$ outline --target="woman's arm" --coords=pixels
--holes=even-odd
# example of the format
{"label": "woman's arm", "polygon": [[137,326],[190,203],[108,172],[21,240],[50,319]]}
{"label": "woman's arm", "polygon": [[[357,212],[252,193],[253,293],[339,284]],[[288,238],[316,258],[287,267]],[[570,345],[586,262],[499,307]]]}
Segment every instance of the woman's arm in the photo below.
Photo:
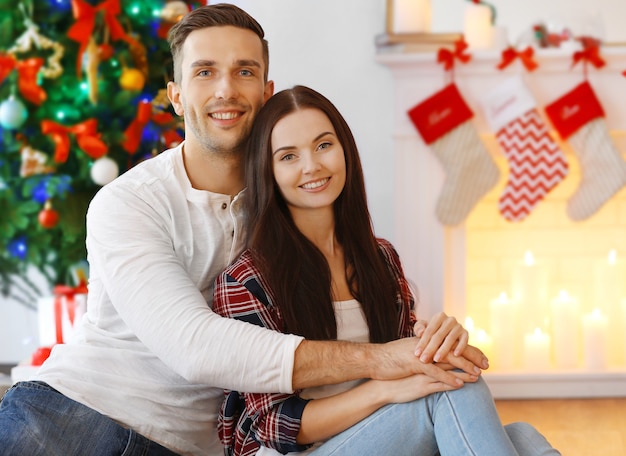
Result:
{"label": "woman's arm", "polygon": [[371,380],[347,391],[330,397],[310,401],[305,406],[300,428],[296,441],[301,444],[308,444],[325,440],[345,430],[364,419],[383,406],[392,403],[409,402],[436,392],[453,390],[461,386],[454,387],[422,374],[418,374],[398,380],[383,381]]}

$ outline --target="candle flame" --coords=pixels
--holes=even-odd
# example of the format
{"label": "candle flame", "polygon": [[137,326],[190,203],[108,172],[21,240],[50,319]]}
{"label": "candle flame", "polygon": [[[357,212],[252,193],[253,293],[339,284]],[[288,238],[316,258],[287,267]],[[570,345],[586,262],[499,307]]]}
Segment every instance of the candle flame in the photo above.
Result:
{"label": "candle flame", "polygon": [[564,290],[560,290],[559,294],[559,298],[563,300],[567,300],[569,297],[569,295],[567,291],[563,289]]}
{"label": "candle flame", "polygon": [[608,257],[608,262],[610,265],[614,265],[616,263],[617,257],[617,253],[615,249],[611,249],[609,252]]}
{"label": "candle flame", "polygon": [[499,298],[498,298],[500,303],[506,303],[508,301],[508,297],[506,292],[503,291],[499,296]]}
{"label": "candle flame", "polygon": [[525,265],[529,266],[533,266],[535,262],[535,260],[532,251],[529,250],[525,252],[524,259]]}
{"label": "candle flame", "polygon": [[465,320],[465,327],[469,332],[473,331],[474,327],[474,322],[472,318],[468,316]]}
{"label": "candle flame", "polygon": [[534,331],[534,335],[537,336],[541,336],[542,334],[542,330],[538,327],[536,327]]}

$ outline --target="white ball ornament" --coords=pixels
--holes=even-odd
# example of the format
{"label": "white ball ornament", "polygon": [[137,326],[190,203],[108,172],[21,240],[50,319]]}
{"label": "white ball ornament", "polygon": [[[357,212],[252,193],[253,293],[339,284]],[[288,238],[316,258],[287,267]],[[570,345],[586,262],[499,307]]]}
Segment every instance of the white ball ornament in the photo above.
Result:
{"label": "white ball ornament", "polygon": [[0,124],[4,129],[11,130],[17,129],[21,127],[27,119],[28,115],[27,109],[23,103],[13,95],[10,95],[9,98],[4,101],[0,104]]}
{"label": "white ball ornament", "polygon": [[90,175],[93,181],[97,184],[103,186],[114,180],[119,174],[119,168],[116,162],[107,156],[105,156],[96,160],[93,164],[90,170]]}

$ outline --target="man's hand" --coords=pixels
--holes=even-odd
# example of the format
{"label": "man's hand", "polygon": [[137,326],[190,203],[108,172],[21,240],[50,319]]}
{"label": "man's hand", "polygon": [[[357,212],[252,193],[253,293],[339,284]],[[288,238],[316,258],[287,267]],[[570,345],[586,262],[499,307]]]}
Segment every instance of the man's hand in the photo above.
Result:
{"label": "man's hand", "polygon": [[[425,363],[413,354],[417,339],[412,337],[401,339],[378,345],[374,344],[368,344],[367,356],[371,371],[369,377],[373,379],[384,380],[403,378],[413,374],[425,374],[433,379],[455,387],[461,386],[465,382],[475,382],[480,372],[471,362],[461,357],[457,358],[449,354],[444,363],[440,365],[433,363]],[[463,370],[463,372],[451,371],[456,368]]]}

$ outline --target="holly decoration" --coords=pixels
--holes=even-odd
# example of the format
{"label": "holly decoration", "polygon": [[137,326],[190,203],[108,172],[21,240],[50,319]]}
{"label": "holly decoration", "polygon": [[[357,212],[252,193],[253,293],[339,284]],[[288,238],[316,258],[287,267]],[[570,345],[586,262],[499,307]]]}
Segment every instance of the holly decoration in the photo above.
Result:
{"label": "holly decoration", "polygon": [[[85,240],[85,215],[90,201],[101,186],[141,161],[182,140],[182,120],[175,115],[163,91],[167,81],[172,79],[169,47],[161,32],[177,21],[172,12],[192,9],[206,2],[184,2],[185,8],[159,0],[0,0],[0,215],[0,304],[8,296],[31,307],[39,295],[50,294],[50,289],[41,290],[30,281],[27,271],[34,268],[42,273],[51,287],[59,283],[70,283],[74,266],[86,259]],[[139,106],[147,101],[151,106],[150,115],[142,122],[137,121]]]}

